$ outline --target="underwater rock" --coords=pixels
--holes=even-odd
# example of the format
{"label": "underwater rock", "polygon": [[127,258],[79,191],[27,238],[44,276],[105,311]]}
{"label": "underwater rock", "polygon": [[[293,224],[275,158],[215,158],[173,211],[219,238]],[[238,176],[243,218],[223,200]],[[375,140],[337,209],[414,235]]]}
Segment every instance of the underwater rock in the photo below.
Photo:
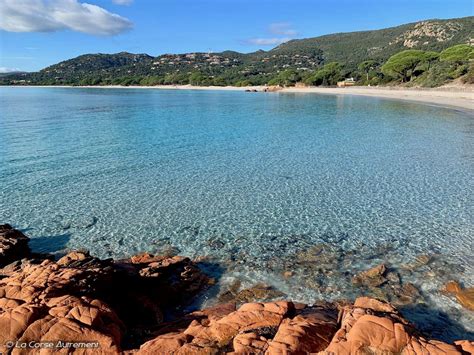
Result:
{"label": "underwater rock", "polygon": [[426,265],[430,263],[432,261],[433,257],[434,256],[423,254],[422,255],[418,255],[416,258],[416,262],[420,265]]}
{"label": "underwater rock", "polygon": [[393,293],[395,297],[394,303],[397,305],[401,305],[414,304],[418,302],[418,300],[421,296],[420,292],[416,286],[411,283],[406,283],[400,286],[393,286]]}
{"label": "underwater rock", "polygon": [[391,272],[387,272],[386,276],[385,276],[388,282],[396,285],[401,283],[400,275],[395,271],[389,271]]}
{"label": "underwater rock", "polygon": [[225,245],[225,243],[221,240],[218,238],[212,238],[214,239],[209,239],[207,243],[211,248],[218,249],[222,249]]}
{"label": "underwater rock", "polygon": [[362,285],[370,287],[377,287],[385,283],[388,280],[384,276],[386,272],[387,268],[386,268],[385,264],[381,264],[360,273],[354,276],[352,280],[352,283],[359,286]]}
{"label": "underwater rock", "polygon": [[243,303],[268,300],[279,298],[284,296],[284,294],[271,286],[266,285],[262,284],[257,284],[249,288],[242,290],[236,295],[235,300],[238,303]]}
{"label": "underwater rock", "polygon": [[340,250],[332,245],[327,243],[320,243],[306,249],[302,250],[296,254],[295,259],[296,263],[300,264],[307,263],[318,265],[319,267],[326,266],[329,268],[337,263],[339,258],[342,254]]}
{"label": "underwater rock", "polygon": [[423,267],[427,266],[432,263],[435,259],[435,255],[421,254],[416,256],[414,261],[406,264],[401,265],[401,268],[407,271],[413,272],[414,271]]}
{"label": "underwater rock", "polygon": [[442,291],[447,294],[453,294],[456,298],[459,303],[464,307],[474,312],[474,287],[467,288],[463,288],[457,281],[451,281],[447,283]]}
{"label": "underwater rock", "polygon": [[228,285],[227,289],[219,294],[218,297],[219,302],[223,303],[232,302],[235,298],[239,291],[241,287],[241,282],[238,280],[236,280],[229,285]]}
{"label": "underwater rock", "polygon": [[238,280],[231,284],[226,291],[225,291],[218,296],[219,302],[233,302],[238,304],[250,302],[270,300],[280,298],[284,296],[284,294],[271,286],[259,283],[249,288],[244,289],[240,289],[241,284]]}

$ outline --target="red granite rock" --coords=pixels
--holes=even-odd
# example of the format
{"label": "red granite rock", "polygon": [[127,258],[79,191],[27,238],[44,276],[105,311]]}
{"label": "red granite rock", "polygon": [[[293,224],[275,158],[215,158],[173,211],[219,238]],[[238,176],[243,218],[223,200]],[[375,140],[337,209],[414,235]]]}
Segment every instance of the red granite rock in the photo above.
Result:
{"label": "red granite rock", "polygon": [[30,250],[28,246],[29,238],[25,236],[22,232],[13,228],[8,224],[0,225],[0,267],[5,266],[17,260],[30,256]]}
{"label": "red granite rock", "polygon": [[[372,298],[360,297],[353,303],[323,303],[312,306],[286,301],[262,303],[246,303],[236,309],[234,302],[186,314],[178,314],[179,307],[189,302],[196,293],[209,282],[190,259],[178,256],[169,257],[144,254],[118,262],[97,259],[85,252],[77,251],[68,254],[57,261],[46,259],[30,259],[14,260],[1,271],[0,288],[0,353],[8,353],[7,343],[11,341],[22,343],[52,341],[97,342],[98,349],[63,349],[58,353],[101,354],[131,353],[144,354],[350,354],[459,354],[474,353],[474,342],[461,340],[451,344],[423,338],[417,331],[391,304]],[[469,305],[471,292],[453,281],[446,286],[445,292],[454,294],[460,303]],[[383,278],[386,271],[383,265],[367,271],[362,278],[375,279]],[[0,226],[0,245],[3,237],[23,239],[9,226]],[[14,348],[12,354],[30,353],[30,351]],[[42,349],[41,354],[57,353],[54,350]],[[165,312],[174,319],[165,319]]]}

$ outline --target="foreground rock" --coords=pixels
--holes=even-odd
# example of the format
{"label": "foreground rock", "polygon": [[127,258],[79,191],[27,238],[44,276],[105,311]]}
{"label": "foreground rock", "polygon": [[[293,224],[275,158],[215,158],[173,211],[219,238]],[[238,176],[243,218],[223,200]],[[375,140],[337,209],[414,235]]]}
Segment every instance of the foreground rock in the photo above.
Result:
{"label": "foreground rock", "polygon": [[176,308],[190,301],[195,294],[206,285],[208,280],[187,257],[163,257],[146,254],[122,261],[102,260],[92,257],[87,252],[72,252],[57,261],[46,259],[25,259],[11,263],[0,270],[3,277],[0,281],[0,352],[4,353],[8,350],[5,345],[10,341],[17,341],[27,343],[31,341],[42,342],[53,340],[98,342],[100,349],[108,349],[112,352],[139,346],[149,335],[150,329],[163,323],[164,313],[180,314]]}
{"label": "foreground rock", "polygon": [[238,310],[227,308],[225,313],[218,308],[217,314],[212,310],[190,314],[195,318],[185,329],[177,329],[173,332],[161,335],[141,346],[139,354],[161,353],[180,354],[216,354],[232,352],[246,354],[273,353],[273,354],[306,353],[324,350],[329,344],[337,328],[337,309],[332,306],[320,307],[312,307],[283,302],[251,303],[242,305]]}
{"label": "foreground rock", "polygon": [[350,306],[343,307],[341,324],[331,343],[322,354],[368,354],[372,353],[381,354],[462,354],[462,347],[424,338],[389,304],[371,298],[363,297],[358,299]]}
{"label": "foreground rock", "polygon": [[[182,306],[190,302],[210,281],[190,259],[178,256],[170,257],[142,254],[123,261],[103,260],[92,257],[86,252],[71,252],[57,261],[29,253],[23,254],[17,246],[12,253],[8,245],[0,258],[2,264],[0,284],[0,353],[42,353],[116,354],[121,353],[154,354],[357,354],[464,354],[474,352],[474,342],[463,340],[450,344],[424,338],[388,303],[365,297],[356,299],[354,303],[345,302],[310,305],[298,304],[286,301],[259,303],[245,303],[237,308],[235,302],[240,303],[256,298],[269,298],[282,296],[263,284],[241,291],[238,284],[222,297],[231,302],[212,308],[186,314],[181,311]],[[30,349],[35,344],[46,344],[53,341],[92,344],[91,348],[68,348]],[[360,276],[361,283],[373,285],[366,279],[391,278],[384,265]],[[9,231],[1,235],[10,240],[14,237],[21,244],[25,237],[10,227],[1,226],[0,231]],[[449,284],[446,291],[456,292],[456,297],[463,300],[471,294],[456,284]],[[11,261],[15,254],[24,259]],[[17,347],[12,347],[10,342],[16,343]]]}
{"label": "foreground rock", "polygon": [[370,298],[357,298],[354,304],[338,305],[328,303],[320,306],[310,306],[294,304],[290,302],[278,302],[245,304],[235,311],[232,307],[212,309],[193,313],[188,316],[189,324],[185,327],[178,327],[140,346],[139,354],[221,354],[226,353],[249,354],[307,354],[312,353],[329,354],[462,354],[473,350],[474,342],[462,341],[451,344],[423,338],[390,304]]}
{"label": "foreground rock", "polygon": [[30,250],[28,246],[29,238],[24,235],[21,231],[14,229],[8,224],[3,224],[5,225],[0,225],[0,268],[14,261],[30,256]]}

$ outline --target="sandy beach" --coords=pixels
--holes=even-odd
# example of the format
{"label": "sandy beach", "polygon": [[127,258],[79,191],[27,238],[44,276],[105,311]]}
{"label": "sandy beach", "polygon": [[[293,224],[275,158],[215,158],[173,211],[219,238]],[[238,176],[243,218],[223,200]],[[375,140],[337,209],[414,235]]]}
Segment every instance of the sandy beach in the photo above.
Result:
{"label": "sandy beach", "polygon": [[[290,87],[274,90],[274,92],[281,93],[301,93],[305,94],[309,93],[318,94],[367,96],[410,101],[461,109],[470,111],[474,111],[474,87],[445,87],[430,89],[389,87],[374,87],[356,86],[354,87],[337,88],[319,87]],[[210,91],[214,90],[225,91],[248,91],[248,90],[261,92],[269,87],[261,86],[242,87],[228,86],[224,87],[220,86],[203,86],[181,85],[136,86],[127,86],[112,85],[108,86],[37,86],[40,87],[53,87],[109,89],[147,89],[176,90],[205,90]]]}
{"label": "sandy beach", "polygon": [[450,88],[428,89],[407,89],[376,87],[357,87],[335,88],[326,88],[312,87],[310,88],[285,88],[281,92],[292,93],[312,93],[323,94],[350,95],[367,96],[412,101],[470,110],[474,110],[474,88]]}
{"label": "sandy beach", "polygon": [[[470,88],[465,88],[453,87],[430,89],[383,87],[366,87],[361,86],[357,87],[336,88],[320,87],[289,87],[274,91],[280,93],[308,93],[338,95],[348,95],[367,96],[385,98],[403,100],[418,102],[463,109],[474,110],[474,87]],[[265,86],[243,87],[217,87],[211,86],[207,87],[199,86],[184,85],[182,86],[157,86],[152,88],[165,89],[224,90],[240,90],[238,91],[253,90],[262,91],[266,88]]]}

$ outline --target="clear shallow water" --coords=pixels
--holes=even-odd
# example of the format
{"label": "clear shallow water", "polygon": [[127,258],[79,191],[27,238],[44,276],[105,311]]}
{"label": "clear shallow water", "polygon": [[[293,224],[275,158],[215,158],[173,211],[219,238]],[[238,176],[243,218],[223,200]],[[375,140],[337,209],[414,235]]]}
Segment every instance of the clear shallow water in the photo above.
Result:
{"label": "clear shallow water", "polygon": [[[282,275],[299,253],[321,243],[337,246],[340,252],[358,252],[343,263],[351,273],[384,260],[396,265],[412,262],[417,255],[438,253],[449,263],[446,278],[460,279],[468,286],[473,286],[474,214],[473,192],[474,170],[474,119],[472,115],[438,107],[372,98],[327,96],[306,94],[252,94],[240,92],[174,91],[122,89],[0,88],[0,221],[10,223],[24,230],[33,238],[32,245],[37,250],[56,251],[68,248],[86,248],[99,257],[123,257],[139,252],[174,247],[181,254],[193,257],[206,255],[219,265],[222,284],[237,276],[249,285],[262,282],[276,286],[292,299],[309,302],[319,298],[354,297],[354,290],[334,277],[321,288],[309,286],[305,280],[314,276],[293,270],[296,275],[287,281]],[[473,319],[459,313],[459,306],[435,291],[444,279],[427,280],[415,273],[412,278],[437,308],[451,312],[462,323],[467,324]]]}

